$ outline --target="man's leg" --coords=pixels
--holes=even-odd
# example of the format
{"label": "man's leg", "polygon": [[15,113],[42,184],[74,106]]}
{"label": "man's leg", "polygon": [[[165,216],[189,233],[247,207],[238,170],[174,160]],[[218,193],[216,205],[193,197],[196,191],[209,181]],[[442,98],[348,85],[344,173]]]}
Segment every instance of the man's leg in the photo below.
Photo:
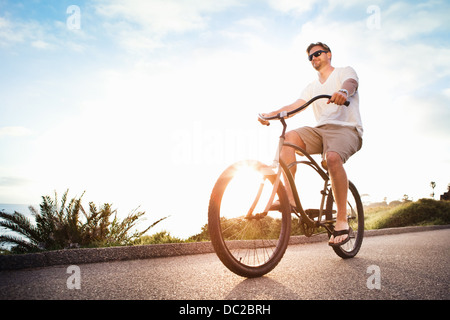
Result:
{"label": "man's leg", "polygon": [[[347,211],[346,213],[348,186],[348,181],[345,169],[344,170],[343,162],[339,154],[335,152],[331,151],[326,154],[327,165],[331,180],[334,199],[336,203],[337,207],[337,219],[335,229],[337,231],[348,229],[349,227],[347,220]],[[333,236],[330,239],[330,243],[339,243],[345,240],[349,236],[345,234],[346,235],[337,236],[335,240]]]}

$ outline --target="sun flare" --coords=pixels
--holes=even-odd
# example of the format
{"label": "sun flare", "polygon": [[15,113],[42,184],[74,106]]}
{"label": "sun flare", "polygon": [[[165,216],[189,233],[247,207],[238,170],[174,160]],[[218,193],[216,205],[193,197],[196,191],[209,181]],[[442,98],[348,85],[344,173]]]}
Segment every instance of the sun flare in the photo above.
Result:
{"label": "sun flare", "polygon": [[[221,215],[228,218],[233,218],[245,216],[248,212],[256,198],[261,187],[262,187],[262,192],[259,200],[253,212],[254,213],[262,213],[267,205],[269,201],[273,188],[272,184],[265,174],[269,172],[267,170],[263,173],[254,166],[245,164],[236,168],[232,179],[229,184],[222,200]],[[279,198],[275,197],[275,201]]]}

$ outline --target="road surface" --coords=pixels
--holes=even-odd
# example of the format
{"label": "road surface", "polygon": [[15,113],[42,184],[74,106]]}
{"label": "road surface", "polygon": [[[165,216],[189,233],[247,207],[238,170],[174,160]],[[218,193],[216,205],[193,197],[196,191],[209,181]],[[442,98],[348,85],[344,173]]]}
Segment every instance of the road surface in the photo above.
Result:
{"label": "road surface", "polygon": [[347,260],[340,259],[325,242],[290,246],[280,264],[270,273],[262,278],[248,279],[237,276],[224,267],[214,253],[142,260],[120,261],[78,265],[79,269],[62,266],[0,272],[0,299],[154,299],[185,300],[250,299],[254,300],[325,299],[443,299],[448,300],[450,296],[450,229],[368,237],[364,239],[361,250],[355,258]]}

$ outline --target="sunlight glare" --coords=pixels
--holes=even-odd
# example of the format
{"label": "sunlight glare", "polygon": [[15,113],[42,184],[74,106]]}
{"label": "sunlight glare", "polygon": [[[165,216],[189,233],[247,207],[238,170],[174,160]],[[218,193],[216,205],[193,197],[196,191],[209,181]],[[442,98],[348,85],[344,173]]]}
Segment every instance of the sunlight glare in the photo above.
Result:
{"label": "sunlight glare", "polygon": [[263,212],[269,200],[272,190],[272,183],[260,172],[254,167],[250,165],[242,165],[235,171],[233,178],[230,182],[224,195],[222,201],[221,212],[221,216],[228,218],[232,218],[245,216],[250,208],[258,193],[258,192],[262,182],[264,186],[260,199],[253,212],[254,213],[259,213]]}

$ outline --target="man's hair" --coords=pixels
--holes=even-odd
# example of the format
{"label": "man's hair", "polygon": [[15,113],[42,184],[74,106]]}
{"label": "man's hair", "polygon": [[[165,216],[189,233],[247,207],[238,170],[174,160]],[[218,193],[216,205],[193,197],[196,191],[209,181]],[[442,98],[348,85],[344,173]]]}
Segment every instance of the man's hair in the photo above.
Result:
{"label": "man's hair", "polygon": [[331,52],[331,49],[325,44],[321,42],[316,42],[318,43],[312,43],[307,47],[306,51],[308,55],[310,54],[310,50],[315,46],[320,46],[325,50],[329,52]]}

